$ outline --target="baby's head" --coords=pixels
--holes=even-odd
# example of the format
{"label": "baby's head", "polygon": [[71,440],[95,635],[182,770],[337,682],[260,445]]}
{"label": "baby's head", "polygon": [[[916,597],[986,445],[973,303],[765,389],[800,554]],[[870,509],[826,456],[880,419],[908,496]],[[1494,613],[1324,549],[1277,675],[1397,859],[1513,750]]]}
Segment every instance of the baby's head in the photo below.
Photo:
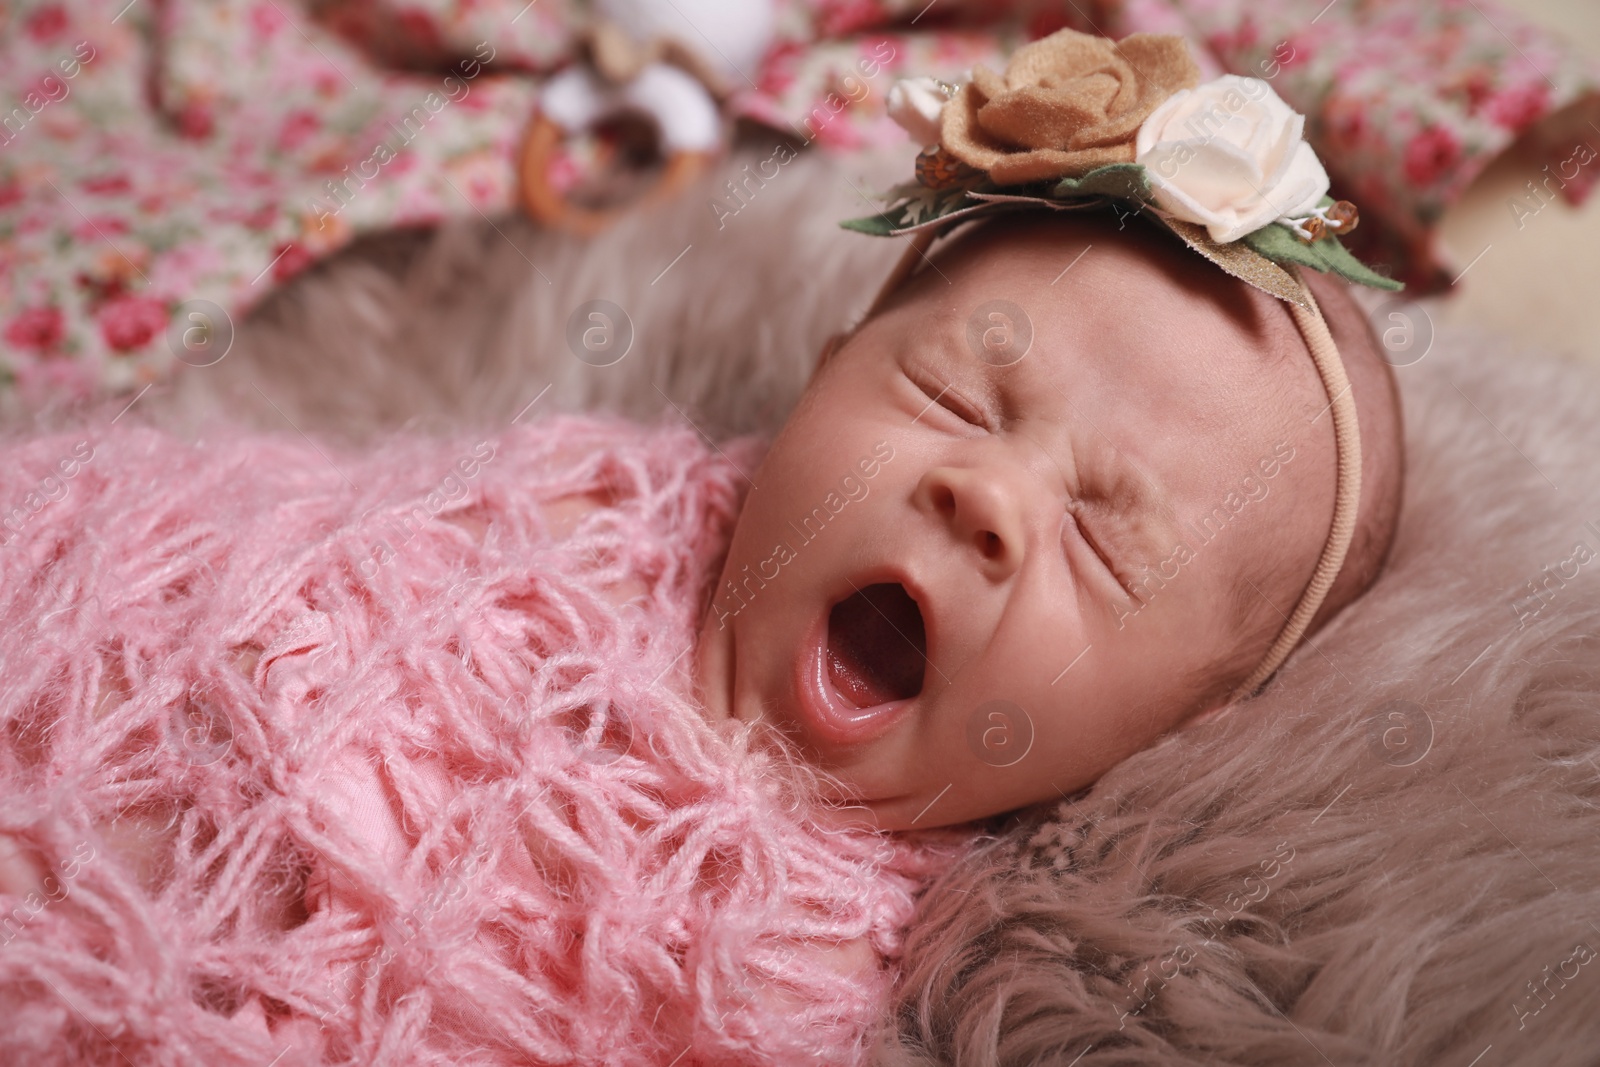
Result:
{"label": "baby's head", "polygon": [[[1335,498],[1336,448],[1327,392],[1286,303],[1228,275],[1151,224],[1097,213],[1028,214],[995,218],[959,233],[852,334],[830,348],[755,476],[701,631],[697,673],[711,716],[770,721],[838,782],[855,819],[889,829],[961,823],[1074,792],[1172,729],[1223,706],[1262,660],[1305,590],[1328,536]],[[1364,317],[1339,280],[1304,271],[1345,365],[1357,409],[1362,453],[1361,500],[1349,553],[1307,636],[1370,586],[1393,539],[1403,478],[1399,396]]]}

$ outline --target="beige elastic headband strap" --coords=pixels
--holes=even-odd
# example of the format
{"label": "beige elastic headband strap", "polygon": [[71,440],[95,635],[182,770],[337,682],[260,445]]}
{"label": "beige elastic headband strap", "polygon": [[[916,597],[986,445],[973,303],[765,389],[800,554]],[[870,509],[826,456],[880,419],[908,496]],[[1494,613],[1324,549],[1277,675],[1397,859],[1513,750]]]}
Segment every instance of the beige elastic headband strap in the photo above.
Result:
{"label": "beige elastic headband strap", "polygon": [[[1229,705],[1252,694],[1283,662],[1294,649],[1332,587],[1345,559],[1355,526],[1359,506],[1361,482],[1361,451],[1356,406],[1338,350],[1314,297],[1297,268],[1289,266],[1299,283],[1308,308],[1290,302],[1290,312],[1306,343],[1330,401],[1337,453],[1335,506],[1330,531],[1313,574],[1292,614],[1256,669],[1228,698]],[[915,271],[938,235],[936,227],[913,232],[908,246],[875,297],[866,317],[877,314],[888,299]]]}
{"label": "beige elastic headband strap", "polygon": [[1296,275],[1309,308],[1290,303],[1290,311],[1305,340],[1330,400],[1337,452],[1336,493],[1331,529],[1311,579],[1292,614],[1259,665],[1228,699],[1230,703],[1250,695],[1292,652],[1333,585],[1347,553],[1355,527],[1360,498],[1361,478],[1361,449],[1355,401],[1338,350],[1313,295],[1296,268]]}

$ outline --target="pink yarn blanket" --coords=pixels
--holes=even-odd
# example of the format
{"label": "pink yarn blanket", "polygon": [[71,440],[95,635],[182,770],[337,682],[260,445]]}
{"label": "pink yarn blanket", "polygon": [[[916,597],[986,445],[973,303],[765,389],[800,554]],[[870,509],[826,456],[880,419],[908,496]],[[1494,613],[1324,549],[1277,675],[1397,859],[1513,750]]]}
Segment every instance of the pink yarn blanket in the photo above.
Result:
{"label": "pink yarn blanket", "polygon": [[[961,837],[827,833],[807,818],[811,774],[737,725],[706,726],[690,694],[695,626],[761,444],[748,438],[714,450],[689,429],[566,416],[473,440],[397,439],[358,453],[299,438],[222,434],[191,443],[128,424],[14,440],[0,450],[0,831],[45,874],[38,892],[0,895],[0,1063],[185,1064],[844,1064],[861,1062],[879,1017],[916,892],[960,850]],[[865,937],[885,966],[837,973],[814,948]],[[566,530],[547,515],[551,501],[580,494],[605,501]],[[144,834],[149,861],[132,863],[119,845]],[[645,592],[621,607],[606,590],[623,581]]]}

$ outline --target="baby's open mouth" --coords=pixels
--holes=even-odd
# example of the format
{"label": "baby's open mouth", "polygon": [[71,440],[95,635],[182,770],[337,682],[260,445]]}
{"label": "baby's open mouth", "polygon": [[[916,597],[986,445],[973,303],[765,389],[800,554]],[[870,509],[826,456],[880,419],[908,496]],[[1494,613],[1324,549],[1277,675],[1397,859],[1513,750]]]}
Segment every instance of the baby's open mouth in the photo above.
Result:
{"label": "baby's open mouth", "polygon": [[845,701],[861,709],[916,696],[922,688],[926,661],[926,636],[920,608],[901,583],[880,583],[867,586],[833,606],[829,615],[826,648],[827,669],[832,684]]}

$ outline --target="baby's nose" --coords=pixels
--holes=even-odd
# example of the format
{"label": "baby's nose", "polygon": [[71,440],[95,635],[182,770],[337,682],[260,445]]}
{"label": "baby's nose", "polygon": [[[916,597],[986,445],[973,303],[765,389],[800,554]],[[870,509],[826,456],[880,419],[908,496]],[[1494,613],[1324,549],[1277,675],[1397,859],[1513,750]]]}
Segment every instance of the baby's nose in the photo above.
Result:
{"label": "baby's nose", "polygon": [[939,467],[927,471],[918,487],[919,502],[945,524],[959,542],[972,546],[981,566],[995,578],[1007,577],[1021,566],[1025,541],[1023,515],[1023,488],[1017,480],[998,470],[975,468]]}

